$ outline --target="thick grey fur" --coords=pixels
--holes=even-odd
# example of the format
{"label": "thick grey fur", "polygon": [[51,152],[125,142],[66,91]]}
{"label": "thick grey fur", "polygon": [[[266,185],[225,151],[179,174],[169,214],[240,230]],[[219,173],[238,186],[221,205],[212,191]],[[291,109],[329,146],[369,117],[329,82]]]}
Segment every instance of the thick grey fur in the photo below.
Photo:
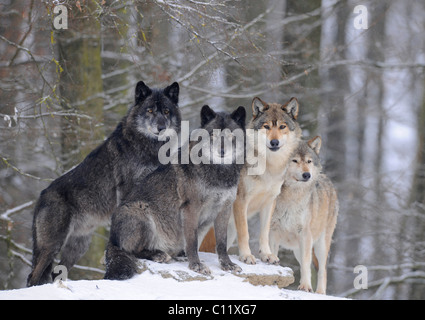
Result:
{"label": "thick grey fur", "polygon": [[141,81],[137,83],[135,94],[135,102],[110,136],[77,166],[52,182],[41,194],[35,208],[33,222],[33,265],[27,281],[28,286],[39,285],[51,281],[53,262],[56,255],[61,252],[60,264],[65,266],[69,270],[88,249],[93,231],[99,226],[108,223],[115,208],[121,203],[121,199],[132,190],[134,183],[155,170],[160,164],[158,160],[158,150],[164,142],[158,141],[157,135],[162,129],[171,128],[178,132],[180,128],[181,118],[178,106],[179,85],[174,83],[163,89],[151,89]]}
{"label": "thick grey fur", "polygon": [[[233,202],[236,196],[241,164],[200,164],[196,165],[191,162],[188,164],[164,165],[141,181],[121,204],[114,213],[112,219],[110,238],[106,254],[106,279],[129,279],[138,271],[137,258],[142,258],[162,262],[167,262],[173,257],[186,254],[190,269],[205,274],[209,274],[211,270],[200,261],[198,254],[199,241],[214,224],[218,256],[222,269],[227,270],[240,271],[240,267],[230,261],[227,252],[227,228]],[[215,112],[207,106],[203,106],[201,113],[201,127],[207,130],[212,138],[213,129],[245,129],[245,107],[240,107],[231,114]]]}

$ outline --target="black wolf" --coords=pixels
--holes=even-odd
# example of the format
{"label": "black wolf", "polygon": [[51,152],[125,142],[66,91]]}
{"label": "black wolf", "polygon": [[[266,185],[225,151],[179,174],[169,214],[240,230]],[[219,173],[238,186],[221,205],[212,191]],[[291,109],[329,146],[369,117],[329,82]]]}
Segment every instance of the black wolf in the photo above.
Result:
{"label": "black wolf", "polygon": [[[227,228],[233,202],[235,198],[242,164],[237,164],[237,154],[235,138],[231,133],[241,132],[244,139],[245,107],[240,107],[231,114],[215,112],[206,105],[201,110],[201,129],[205,130],[209,144],[209,163],[194,164],[193,158],[188,164],[164,165],[141,181],[115,211],[112,218],[110,238],[106,254],[106,270],[105,279],[129,279],[137,272],[137,258],[149,259],[159,262],[165,262],[184,252],[189,259],[189,269],[205,274],[210,274],[209,268],[200,262],[198,254],[198,239],[202,239],[213,224],[217,241],[217,252],[222,269],[240,271],[239,267],[230,261],[227,252]],[[230,139],[233,147],[223,149],[223,144],[218,144],[213,141],[219,131],[225,132],[223,139]],[[230,164],[218,163],[217,157],[228,159],[230,151],[233,160]],[[196,143],[192,141],[189,147],[191,151],[195,150]]]}
{"label": "black wolf", "polygon": [[151,89],[140,80],[135,88],[135,103],[107,140],[94,150],[76,167],[55,180],[42,192],[35,208],[33,222],[33,262],[32,269],[27,281],[28,286],[43,284],[50,281],[54,257],[61,251],[60,263],[69,270],[87,250],[94,230],[100,225],[108,223],[114,209],[120,204],[122,197],[129,193],[135,181],[146,176],[159,166],[158,151],[163,142],[158,141],[158,132],[169,128],[178,132],[180,128],[181,118],[178,106],[179,85],[174,83],[163,89]]}

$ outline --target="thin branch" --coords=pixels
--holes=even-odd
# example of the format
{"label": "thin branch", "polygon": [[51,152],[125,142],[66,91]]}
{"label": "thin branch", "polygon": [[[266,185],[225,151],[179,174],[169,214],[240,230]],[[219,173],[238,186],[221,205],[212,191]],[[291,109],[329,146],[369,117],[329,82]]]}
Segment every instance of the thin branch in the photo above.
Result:
{"label": "thin branch", "polygon": [[[17,120],[22,119],[36,119],[44,117],[52,117],[56,116],[67,117],[73,117],[82,118],[90,120],[93,120],[93,117],[83,114],[76,113],[60,112],[47,112],[49,113],[45,113],[30,115],[19,115],[19,114],[13,117],[13,119]],[[8,117],[9,115],[4,114],[0,114],[0,117]]]}
{"label": "thin branch", "polygon": [[[216,42],[212,41],[206,37],[203,36],[196,31],[192,26],[192,25],[188,26],[174,15],[169,12],[166,10],[161,6],[159,6],[162,11],[171,18],[184,28],[190,33],[197,39],[201,39],[208,43],[213,47],[215,48],[217,52],[216,53],[220,52],[232,59],[239,64],[240,64],[238,60],[233,55],[228,53],[224,49],[230,45],[230,41],[223,46],[223,48],[217,47]],[[177,13],[182,16],[183,15],[180,11],[176,10]],[[205,59],[208,60],[210,59]]]}
{"label": "thin branch", "polygon": [[[32,254],[32,250],[20,244],[19,244],[3,235],[0,235],[0,239],[7,241],[11,245],[16,249],[17,249],[27,254]],[[105,271],[101,269],[93,267],[78,265],[74,265],[73,268],[86,271],[96,272],[102,274],[106,273],[105,272]],[[10,250],[10,252],[13,256],[17,257],[27,265],[30,266],[32,265],[31,261],[24,256],[25,255],[21,253],[14,250]],[[61,262],[57,259],[53,260],[57,263]]]}
{"label": "thin branch", "polygon": [[10,222],[14,221],[9,217],[10,215],[20,211],[29,207],[33,205],[35,201],[33,200],[30,201],[13,208],[7,210],[2,214],[0,215],[0,219]]}
{"label": "thin branch", "polygon": [[[27,31],[24,35],[19,43],[19,45],[22,45],[32,30],[33,24],[31,21],[32,13],[33,8],[34,0],[31,0],[30,9],[29,8],[28,19],[28,23],[29,27]],[[9,66],[11,66],[18,55],[20,50],[18,47],[15,53],[10,61]]]}
{"label": "thin branch", "polygon": [[[409,268],[411,269],[415,269],[423,267],[425,267],[425,262],[413,262],[409,263],[406,263],[390,265],[383,265],[367,266],[367,270],[370,271],[392,271]],[[353,272],[353,267],[339,266],[341,265],[333,264],[329,264],[328,267],[330,269],[338,270],[342,271]]]}
{"label": "thin branch", "polygon": [[48,85],[50,89],[54,91],[54,89],[47,80],[44,76],[42,71],[39,66],[34,56],[30,50],[29,49],[17,44],[13,42],[1,35],[0,34],[0,39],[13,46],[25,52],[29,55],[31,59],[35,64],[37,69],[40,74],[40,75],[44,82]]}
{"label": "thin branch", "polygon": [[[228,21],[219,16],[212,16],[205,13],[195,8],[190,6],[186,6],[182,5],[177,2],[174,2],[168,1],[164,3],[171,8],[176,8],[194,12],[201,17],[205,17],[216,21],[220,23],[221,23],[237,27],[238,26],[236,23]],[[175,9],[177,13],[181,14],[181,12],[176,9]],[[206,4],[202,4],[200,5],[204,5]]]}
{"label": "thin branch", "polygon": [[[203,66],[211,62],[214,58],[218,56],[219,52],[217,51],[216,51],[205,59],[200,62],[191,70],[185,75],[176,80],[178,81],[176,82],[181,82],[188,79]],[[241,28],[241,31],[245,31],[246,30],[255,24],[271,11],[271,9],[268,9],[268,10],[262,13]],[[223,48],[223,49],[230,45],[236,38],[243,34],[243,32],[239,32],[235,32],[230,38]]]}
{"label": "thin branch", "polygon": [[6,166],[11,168],[15,171],[24,176],[32,179],[42,181],[46,181],[50,182],[54,180],[54,179],[47,178],[43,178],[35,176],[31,174],[24,172],[20,169],[13,165],[9,163],[8,159],[7,159],[2,156],[0,156],[0,158],[6,165]]}
{"label": "thin branch", "polygon": [[363,61],[365,60],[338,60],[336,61],[331,61],[322,63],[317,66],[323,68],[330,68],[342,65],[346,66],[347,65],[354,65],[374,68],[385,69],[395,69],[418,68],[425,68],[425,63],[388,63],[376,61],[369,60]]}
{"label": "thin branch", "polygon": [[[375,293],[371,298],[375,299],[379,298],[378,294],[381,295],[386,287],[387,287],[391,284],[402,283],[409,279],[425,279],[425,272],[421,271],[416,271],[412,272],[406,273],[400,276],[391,276],[387,277],[368,283],[367,291],[372,288],[379,287]],[[356,294],[365,290],[360,288],[359,289],[354,288],[337,295],[343,297],[347,297]]]}
{"label": "thin branch", "polygon": [[306,75],[313,70],[317,69],[317,66],[313,67],[310,67],[299,73],[281,81],[276,83],[270,83],[268,87],[256,91],[252,91],[242,94],[233,94],[225,92],[215,92],[191,85],[189,89],[198,91],[203,93],[207,93],[213,96],[228,98],[241,99],[246,98],[250,98],[261,95],[265,93],[272,88],[277,88],[289,84],[298,79]]}

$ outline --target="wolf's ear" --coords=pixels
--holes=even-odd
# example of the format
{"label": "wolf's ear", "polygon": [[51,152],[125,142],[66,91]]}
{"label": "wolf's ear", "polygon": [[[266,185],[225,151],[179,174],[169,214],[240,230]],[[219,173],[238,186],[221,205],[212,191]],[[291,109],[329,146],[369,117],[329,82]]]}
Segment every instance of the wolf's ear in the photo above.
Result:
{"label": "wolf's ear", "polygon": [[237,123],[244,129],[245,127],[246,111],[244,107],[242,106],[240,106],[231,114],[231,118]]}
{"label": "wolf's ear", "polygon": [[296,120],[298,116],[299,108],[299,104],[297,98],[293,97],[292,97],[287,104],[282,106],[282,109],[286,110],[287,113],[292,116],[293,119]]}
{"label": "wolf's ear", "polygon": [[320,136],[316,136],[308,141],[308,144],[313,150],[318,156],[319,154],[322,142],[321,138]]}
{"label": "wolf's ear", "polygon": [[179,92],[179,84],[176,82],[174,82],[174,83],[164,89],[164,94],[169,97],[174,104],[178,104]]}
{"label": "wolf's ear", "polygon": [[202,127],[215,118],[216,114],[208,105],[204,105],[201,110],[201,127]]}
{"label": "wolf's ear", "polygon": [[255,97],[252,102],[252,114],[254,118],[258,116],[258,114],[268,109],[268,104],[260,99],[261,98]]}
{"label": "wolf's ear", "polygon": [[147,87],[143,81],[139,81],[136,86],[135,93],[135,103],[137,104],[142,101],[146,99],[152,92],[150,88],[148,86]]}

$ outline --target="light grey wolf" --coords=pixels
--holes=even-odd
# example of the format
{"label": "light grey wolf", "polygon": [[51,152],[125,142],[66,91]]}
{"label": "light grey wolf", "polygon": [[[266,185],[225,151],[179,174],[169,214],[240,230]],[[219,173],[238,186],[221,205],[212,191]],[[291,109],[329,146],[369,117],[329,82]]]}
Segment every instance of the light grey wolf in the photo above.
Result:
{"label": "light grey wolf", "polygon": [[336,192],[332,183],[321,171],[319,155],[321,144],[321,137],[315,137],[307,142],[301,141],[291,156],[280,194],[277,198],[275,211],[272,218],[270,234],[270,244],[273,253],[277,255],[280,246],[292,250],[301,268],[300,290],[312,291],[311,278],[311,264],[313,257],[313,248],[316,259],[313,261],[318,269],[318,282],[316,292],[325,294],[327,281],[326,264],[330,248],[332,236],[335,228],[338,212],[338,201]]}
{"label": "light grey wolf", "polygon": [[[247,125],[247,129],[254,129],[258,134],[258,144],[253,144],[254,152],[266,164],[264,173],[259,175],[249,175],[248,170],[251,165],[247,155],[247,160],[241,172],[236,199],[233,205],[234,222],[236,226],[239,250],[239,259],[248,264],[255,264],[255,258],[250,251],[247,220],[259,211],[260,219],[259,253],[262,261],[270,263],[278,263],[278,257],[271,252],[269,244],[269,232],[271,219],[275,206],[275,199],[279,195],[285,172],[290,156],[297,146],[301,136],[301,130],[296,120],[299,112],[299,105],[296,98],[292,98],[284,104],[265,102],[256,96],[252,102],[253,117]],[[260,143],[266,144],[265,152],[261,152]],[[229,243],[233,242],[229,235]]]}
{"label": "light grey wolf", "polygon": [[100,225],[108,223],[113,211],[133,186],[133,182],[149,174],[160,165],[157,154],[163,142],[158,141],[158,133],[169,128],[179,132],[181,119],[178,105],[179,85],[174,83],[163,89],[151,89],[141,81],[136,84],[134,104],[109,137],[93,151],[77,166],[52,182],[47,188],[42,191],[35,207],[33,222],[33,257],[32,270],[27,279],[27,286],[43,284],[51,280],[54,257],[61,251],[60,263],[69,270],[87,250],[94,230]]}
{"label": "light grey wolf", "polygon": [[[106,270],[105,279],[129,279],[138,271],[137,259],[148,259],[159,262],[166,262],[184,252],[188,259],[190,269],[203,274],[210,274],[209,268],[200,261],[198,254],[198,239],[202,239],[210,227],[214,225],[218,256],[222,269],[240,271],[240,267],[230,261],[227,252],[227,228],[233,202],[235,198],[242,164],[236,164],[236,141],[231,136],[232,148],[222,148],[223,144],[210,143],[208,152],[209,161],[194,164],[191,156],[189,164],[165,164],[137,184],[113,214],[109,242],[106,253]],[[238,130],[244,133],[245,125],[245,107],[239,107],[231,114],[215,112],[208,106],[204,106],[201,111],[201,130],[208,133],[209,139],[214,140],[214,136],[218,131],[227,131],[227,135]],[[229,158],[228,152],[232,152],[232,164],[217,163],[216,158]],[[193,140],[189,146],[191,152],[199,144]],[[197,152],[203,153],[204,149],[199,148]]]}

